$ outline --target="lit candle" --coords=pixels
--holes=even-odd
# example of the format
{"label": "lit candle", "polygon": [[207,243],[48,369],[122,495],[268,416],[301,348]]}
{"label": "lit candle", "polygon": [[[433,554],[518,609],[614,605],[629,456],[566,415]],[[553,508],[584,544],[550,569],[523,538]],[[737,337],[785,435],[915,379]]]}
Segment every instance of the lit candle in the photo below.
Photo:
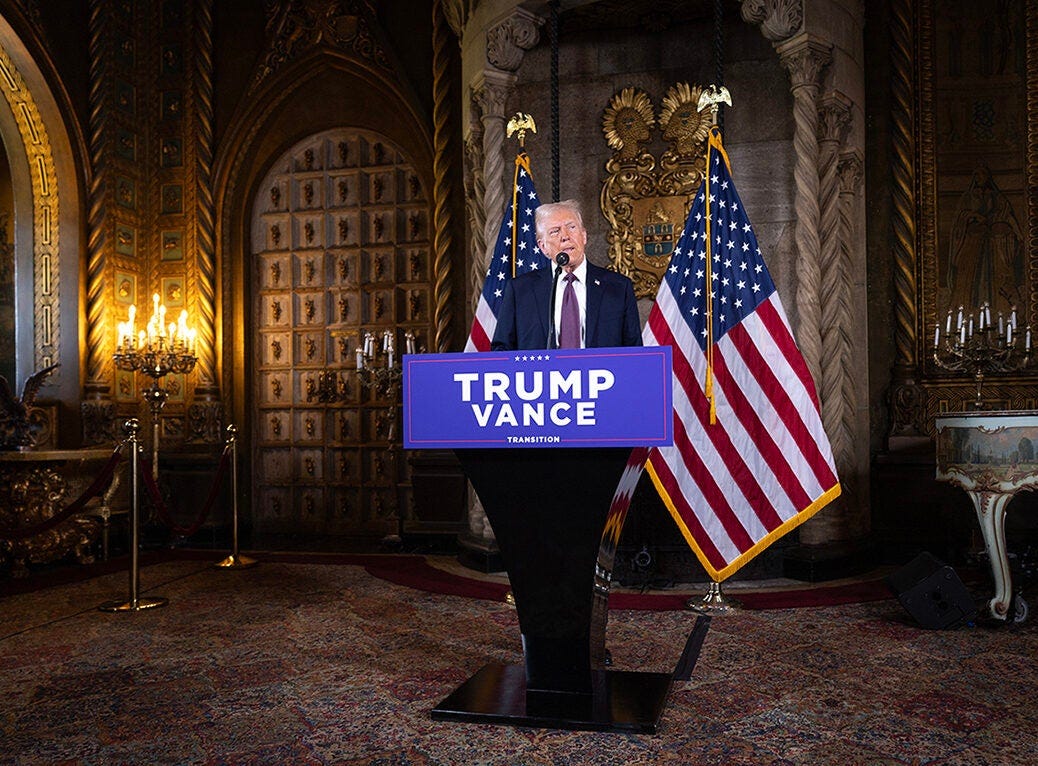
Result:
{"label": "lit candle", "polygon": [[1009,322],[1012,326],[1015,331],[1017,327],[1016,307],[1012,305],[1011,312]]}
{"label": "lit candle", "polygon": [[999,337],[1004,337],[1004,319],[1003,314],[999,311],[998,320],[998,333]]}
{"label": "lit candle", "polygon": [[364,359],[364,351],[359,345],[356,349],[356,366],[357,370],[363,369]]}
{"label": "lit candle", "polygon": [[1030,353],[1031,347],[1031,329],[1029,325],[1027,325],[1025,333],[1025,351]]}
{"label": "lit candle", "polygon": [[961,328],[963,325],[963,306],[960,305],[958,311],[957,324],[957,328]]}
{"label": "lit candle", "polygon": [[939,345],[940,329],[939,324],[935,326],[934,346],[935,350]]}
{"label": "lit candle", "polygon": [[179,314],[177,332],[182,342],[186,343],[188,336],[188,330],[187,325],[188,313],[186,309]]}
{"label": "lit candle", "polygon": [[948,312],[946,324],[946,334],[951,334],[952,318],[952,310],[950,308]]}
{"label": "lit candle", "polygon": [[1013,326],[1011,323],[1006,326],[1006,346],[1013,346]]}
{"label": "lit candle", "polygon": [[960,324],[959,328],[960,334],[959,343],[964,346],[966,341],[966,324]]}
{"label": "lit candle", "polygon": [[972,338],[974,331],[974,320],[971,314],[969,318],[968,329],[968,334],[967,332],[968,337]]}

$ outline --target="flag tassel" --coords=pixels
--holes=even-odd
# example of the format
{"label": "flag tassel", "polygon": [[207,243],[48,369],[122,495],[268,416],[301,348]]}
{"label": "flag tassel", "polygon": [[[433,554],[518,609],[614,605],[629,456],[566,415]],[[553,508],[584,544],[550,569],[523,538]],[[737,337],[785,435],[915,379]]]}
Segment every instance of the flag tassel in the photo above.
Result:
{"label": "flag tassel", "polygon": [[708,144],[706,165],[704,178],[705,190],[705,227],[706,239],[705,243],[706,263],[706,294],[705,298],[706,308],[706,365],[704,385],[704,394],[707,400],[709,408],[709,421],[710,425],[716,425],[716,403],[713,387],[713,311],[714,293],[712,275],[712,243],[710,202],[711,198],[710,181],[709,154],[714,135],[712,131]]}

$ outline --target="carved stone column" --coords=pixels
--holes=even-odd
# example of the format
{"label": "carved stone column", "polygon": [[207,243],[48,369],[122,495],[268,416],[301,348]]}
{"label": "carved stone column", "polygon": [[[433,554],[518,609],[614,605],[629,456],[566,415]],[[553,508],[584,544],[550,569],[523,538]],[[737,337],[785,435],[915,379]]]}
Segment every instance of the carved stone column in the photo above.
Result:
{"label": "carved stone column", "polygon": [[525,52],[538,43],[540,26],[544,20],[522,9],[516,9],[513,14],[488,30],[486,34],[486,67],[473,86],[473,99],[479,109],[483,130],[484,228],[485,255],[484,265],[488,264],[494,244],[511,177],[507,172],[504,153],[507,102],[515,87],[517,78],[514,73],[518,70]]}
{"label": "carved stone column", "polygon": [[825,99],[819,117],[820,166],[819,170],[820,198],[821,292],[824,301],[821,305],[820,339],[825,352],[821,361],[821,376],[818,382],[823,422],[830,439],[845,494],[853,494],[853,488],[847,484],[850,472],[846,470],[853,461],[853,425],[847,416],[854,406],[854,400],[845,396],[844,380],[853,374],[850,365],[851,346],[849,338],[853,315],[850,286],[848,282],[849,266],[847,262],[848,254],[840,235],[840,181],[837,172],[840,151],[851,121],[850,101],[840,93],[834,93]]}
{"label": "carved stone column", "polygon": [[196,249],[196,276],[192,285],[199,317],[197,329],[199,337],[194,400],[188,408],[187,417],[190,440],[207,444],[219,444],[222,438],[223,410],[216,375],[216,290],[215,211],[212,182],[214,136],[212,10],[210,2],[200,2],[195,6],[196,72],[196,180],[197,208]]}
{"label": "carved stone column", "polygon": [[453,315],[452,266],[453,244],[451,213],[450,152],[452,145],[449,122],[451,86],[449,76],[449,58],[447,46],[452,42],[447,19],[443,12],[442,3],[435,3],[432,10],[433,22],[433,97],[434,157],[433,161],[434,183],[433,191],[435,229],[433,238],[435,285],[435,341],[432,348],[441,353],[453,350],[451,320]]}
{"label": "carved stone column", "polygon": [[104,24],[107,9],[101,3],[94,3],[91,9],[90,24],[90,161],[94,170],[89,191],[88,228],[86,268],[86,352],[84,400],[81,404],[84,444],[98,444],[115,439],[112,423],[114,404],[110,398],[113,370],[109,348],[110,329],[115,325],[108,304],[111,277],[106,256],[106,232],[104,225],[107,218],[108,197],[105,168],[105,139],[109,131],[108,116],[113,110],[108,102],[107,91],[103,85],[106,77],[110,76],[107,58],[103,56]]}
{"label": "carved stone column", "polygon": [[[516,9],[512,15],[485,31],[486,50],[484,67],[471,86],[473,117],[466,141],[466,209],[471,232],[471,305],[475,307],[492,253],[511,181],[505,156],[505,147],[508,99],[514,90],[517,78],[514,72],[519,68],[525,51],[537,44],[542,19],[522,9]],[[497,550],[492,529],[476,494],[470,490],[468,533],[459,540],[462,548],[461,561],[479,570],[497,568]],[[474,30],[465,29],[466,37]]]}
{"label": "carved stone column", "polygon": [[[487,217],[483,204],[485,192],[482,123],[477,119],[472,119],[473,127],[465,143],[465,202],[470,244],[469,250],[471,267],[467,292],[470,311],[474,313],[487,269],[486,252],[485,222]],[[472,115],[476,114],[477,110],[473,108]]]}
{"label": "carved stone column", "polygon": [[808,368],[816,382],[821,378],[821,260],[819,191],[818,96],[822,72],[831,60],[831,46],[805,34],[801,34],[777,47],[781,62],[789,72],[794,103],[795,195],[797,263],[798,286],[795,302],[798,316],[797,339]]}
{"label": "carved stone column", "polygon": [[[848,479],[846,492],[851,501],[848,505],[845,523],[845,537],[860,539],[869,533],[871,526],[868,483],[855,481],[857,476],[868,477],[870,468],[870,451],[861,445],[866,444],[867,418],[859,418],[859,411],[867,413],[869,408],[867,388],[860,374],[860,367],[854,367],[854,348],[867,348],[867,332],[856,328],[857,316],[852,307],[856,305],[854,294],[855,288],[851,267],[856,250],[851,244],[861,240],[857,223],[861,218],[864,172],[861,154],[855,150],[842,152],[837,162],[836,170],[839,187],[838,214],[839,219],[835,234],[839,247],[839,260],[845,265],[844,284],[849,312],[842,326],[846,350],[845,365],[841,379],[841,396],[846,405],[842,413],[844,429],[850,438],[844,458],[845,471],[840,477]],[[863,286],[857,289],[864,292]]]}
{"label": "carved stone column", "polygon": [[503,154],[506,124],[505,109],[508,97],[514,88],[516,80],[515,75],[487,70],[473,88],[473,98],[479,109],[483,134],[482,143],[484,190],[483,200],[484,222],[483,234],[485,247],[482,257],[484,269],[489,263],[506,197],[506,189],[503,182],[505,165]]}
{"label": "carved stone column", "polygon": [[521,8],[516,8],[512,15],[494,26],[487,32],[487,62],[499,71],[516,72],[522,61],[525,51],[535,46],[539,39],[539,27],[545,22],[541,18]]}
{"label": "carved stone column", "polygon": [[[797,288],[795,298],[795,335],[817,386],[825,429],[831,441],[843,490],[841,497],[798,530],[801,545],[789,550],[783,559],[787,575],[804,579],[824,579],[847,572],[868,558],[869,474],[867,362],[855,349],[868,347],[865,332],[857,317],[865,304],[863,218],[860,176],[856,176],[854,159],[860,156],[864,127],[850,116],[863,113],[865,104],[852,100],[863,96],[864,62],[858,57],[864,21],[862,5],[828,0],[742,0],[742,19],[760,26],[762,34],[771,41],[790,77],[794,122],[795,237],[797,256]],[[837,17],[847,23],[830,24]]]}
{"label": "carved stone column", "polygon": [[762,34],[769,40],[774,41],[784,40],[799,31],[803,23],[803,2],[799,0],[742,0],[741,13],[743,20],[760,25]]}
{"label": "carved stone column", "polygon": [[915,108],[916,96],[912,58],[914,27],[912,19],[913,5],[909,0],[896,0],[891,3],[892,119],[892,212],[894,275],[894,327],[895,361],[890,398],[890,438],[923,439],[925,431],[919,419],[924,408],[920,406],[922,391],[915,378],[916,358],[917,285],[916,176]]}

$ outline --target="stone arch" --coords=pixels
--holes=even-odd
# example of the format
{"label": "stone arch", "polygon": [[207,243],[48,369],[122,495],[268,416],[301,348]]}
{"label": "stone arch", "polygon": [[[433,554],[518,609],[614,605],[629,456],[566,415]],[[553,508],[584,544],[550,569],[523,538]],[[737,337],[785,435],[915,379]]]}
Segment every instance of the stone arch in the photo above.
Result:
{"label": "stone arch", "polygon": [[243,100],[228,129],[214,169],[214,201],[218,213],[215,239],[219,256],[221,324],[217,329],[218,366],[221,394],[232,423],[244,424],[242,436],[248,445],[255,436],[248,425],[251,411],[248,370],[254,350],[253,327],[250,317],[250,295],[242,287],[248,284],[252,234],[250,230],[254,203],[264,191],[261,184],[278,159],[305,138],[336,129],[361,129],[382,135],[410,159],[423,189],[433,189],[432,143],[427,124],[413,98],[387,70],[329,49],[318,49],[266,75]]}
{"label": "stone arch", "polygon": [[[82,249],[81,207],[82,185],[76,157],[82,157],[82,138],[74,130],[75,122],[67,117],[73,112],[63,93],[54,91],[48,83],[46,58],[31,51],[32,36],[20,33],[7,18],[0,17],[0,134],[11,169],[13,219],[9,233],[13,235],[15,268],[15,373],[19,384],[35,370],[58,361],[62,365],[40,396],[60,400],[72,415],[80,393],[79,316],[80,256]],[[79,433],[73,418],[65,418],[60,425],[63,434]]]}

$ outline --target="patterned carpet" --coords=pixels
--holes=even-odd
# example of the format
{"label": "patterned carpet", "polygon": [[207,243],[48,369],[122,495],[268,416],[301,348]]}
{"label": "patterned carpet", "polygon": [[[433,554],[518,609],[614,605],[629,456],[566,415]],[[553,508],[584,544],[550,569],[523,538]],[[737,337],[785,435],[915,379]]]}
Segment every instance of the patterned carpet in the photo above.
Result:
{"label": "patterned carpet", "polygon": [[[505,766],[612,764],[929,764],[1038,764],[1038,666],[1038,631],[1033,620],[1014,628],[976,627],[943,632],[918,629],[894,599],[811,609],[744,610],[714,618],[692,680],[675,684],[656,735],[571,732],[433,721],[429,709],[487,662],[521,662],[517,622],[508,604],[410,589],[373,576],[363,566],[266,562],[244,571],[217,571],[201,561],[170,561],[141,568],[141,592],[169,597],[169,607],[124,615],[101,613],[95,606],[128,593],[125,571],[0,599],[0,764],[498,764]],[[670,672],[695,619],[689,611],[617,611],[611,612],[608,643],[617,669]]]}

